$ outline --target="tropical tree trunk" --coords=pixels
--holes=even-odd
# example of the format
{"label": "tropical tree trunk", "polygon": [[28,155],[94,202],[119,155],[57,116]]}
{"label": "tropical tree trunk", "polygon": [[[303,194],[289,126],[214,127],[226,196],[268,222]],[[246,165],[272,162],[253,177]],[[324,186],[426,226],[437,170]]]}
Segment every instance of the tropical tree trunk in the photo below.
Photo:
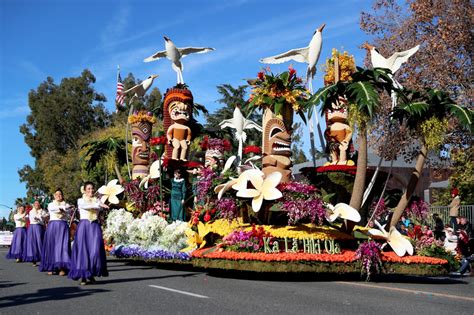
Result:
{"label": "tropical tree trunk", "polygon": [[[361,128],[360,133],[358,138],[359,146],[357,162],[357,166],[352,193],[349,205],[355,209],[359,211],[362,204],[363,197],[365,186],[367,167],[367,135],[366,128]],[[350,233],[353,229],[356,223],[346,220],[345,225],[345,230]]]}
{"label": "tropical tree trunk", "polygon": [[397,206],[394,211],[389,227],[396,226],[408,204],[413,193],[414,192],[422,172],[425,159],[427,155],[427,149],[424,143],[422,145],[416,161],[415,168],[412,173],[406,190],[402,196]]}

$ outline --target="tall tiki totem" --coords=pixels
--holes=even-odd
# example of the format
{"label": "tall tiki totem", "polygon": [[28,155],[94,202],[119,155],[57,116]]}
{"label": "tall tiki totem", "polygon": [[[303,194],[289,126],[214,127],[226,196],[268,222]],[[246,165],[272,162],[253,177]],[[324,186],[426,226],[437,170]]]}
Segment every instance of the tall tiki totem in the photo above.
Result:
{"label": "tall tiki totem", "polygon": [[144,112],[140,112],[129,117],[129,122],[132,127],[132,179],[142,178],[149,174],[149,170],[150,150],[149,141],[151,137],[153,124],[155,121],[154,117]]}
{"label": "tall tiki totem", "polygon": [[168,143],[165,147],[165,156],[174,160],[187,161],[188,147],[192,138],[192,133],[189,126],[191,119],[193,103],[193,96],[190,90],[183,88],[178,88],[174,88],[168,89],[164,97],[164,108],[163,112],[164,118],[164,129],[166,132]]}
{"label": "tall tiki totem", "polygon": [[276,171],[282,174],[281,182],[283,183],[288,182],[291,178],[291,169],[292,163],[290,159],[291,153],[291,139],[293,119],[293,112],[290,106],[286,106],[282,111],[281,115],[275,115],[271,108],[267,107],[264,109],[263,120],[263,133],[262,144],[263,158],[262,162],[263,166],[262,170],[266,176]]}

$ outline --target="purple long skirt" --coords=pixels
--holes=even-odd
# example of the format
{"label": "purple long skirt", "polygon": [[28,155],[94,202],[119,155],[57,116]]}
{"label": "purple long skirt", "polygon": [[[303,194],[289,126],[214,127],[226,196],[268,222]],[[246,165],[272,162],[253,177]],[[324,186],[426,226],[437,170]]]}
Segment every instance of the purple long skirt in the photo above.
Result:
{"label": "purple long skirt", "polygon": [[43,246],[41,254],[42,259],[39,268],[40,271],[44,271],[51,272],[59,270],[70,270],[70,256],[69,229],[67,223],[61,220],[52,220],[48,225],[44,235]]}
{"label": "purple long skirt", "polygon": [[15,229],[12,240],[10,248],[6,256],[7,259],[17,259],[24,260],[26,256],[26,242],[27,234],[26,229],[25,227],[20,227]]}
{"label": "purple long skirt", "polygon": [[87,279],[95,276],[102,277],[108,276],[108,273],[106,261],[106,256],[101,228],[97,221],[90,222],[89,220],[80,220],[76,232],[74,242],[72,247],[71,266],[68,277],[74,280],[77,280],[83,278]]}
{"label": "purple long skirt", "polygon": [[37,262],[41,261],[41,253],[43,246],[43,240],[45,231],[43,225],[37,224],[30,224],[27,230],[26,251],[26,256],[25,261],[30,262]]}

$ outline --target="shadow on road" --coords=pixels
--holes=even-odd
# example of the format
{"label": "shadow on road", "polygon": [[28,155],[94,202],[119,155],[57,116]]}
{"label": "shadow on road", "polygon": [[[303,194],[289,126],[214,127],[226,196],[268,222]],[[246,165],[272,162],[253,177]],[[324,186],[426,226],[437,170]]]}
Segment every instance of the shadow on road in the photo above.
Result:
{"label": "shadow on road", "polygon": [[117,268],[113,268],[115,266],[112,266],[112,268],[110,266],[106,267],[108,268],[109,273],[112,272],[120,272],[134,270],[146,270],[155,269],[157,268],[149,267],[139,267],[121,268],[115,269]]}
{"label": "shadow on road", "polygon": [[26,283],[16,283],[9,281],[0,281],[0,289],[3,288],[8,288],[20,285],[28,284]]}
{"label": "shadow on road", "polygon": [[72,299],[109,291],[104,289],[83,289],[75,286],[73,287],[61,287],[44,289],[40,289],[35,293],[23,294],[8,296],[0,298],[0,308],[7,307],[44,302],[55,300],[65,300]]}

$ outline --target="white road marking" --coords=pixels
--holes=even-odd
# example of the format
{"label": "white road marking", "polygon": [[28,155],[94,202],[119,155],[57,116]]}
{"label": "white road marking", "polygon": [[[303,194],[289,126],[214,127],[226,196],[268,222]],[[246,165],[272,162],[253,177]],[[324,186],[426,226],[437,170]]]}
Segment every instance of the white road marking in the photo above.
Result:
{"label": "white road marking", "polygon": [[205,296],[189,292],[173,289],[165,287],[154,285],[148,285],[155,288],[169,291],[182,294],[191,296],[199,298],[203,298],[206,299],[210,297],[206,296]]}
{"label": "white road marking", "polygon": [[348,282],[342,281],[338,281],[334,283],[336,283],[345,284],[370,288],[382,289],[401,292],[407,293],[422,294],[429,296],[431,295],[446,298],[452,299],[456,299],[470,301],[474,301],[474,297],[461,296],[441,293],[426,291],[417,290],[400,288],[390,287],[379,285],[370,284],[364,283]]}

